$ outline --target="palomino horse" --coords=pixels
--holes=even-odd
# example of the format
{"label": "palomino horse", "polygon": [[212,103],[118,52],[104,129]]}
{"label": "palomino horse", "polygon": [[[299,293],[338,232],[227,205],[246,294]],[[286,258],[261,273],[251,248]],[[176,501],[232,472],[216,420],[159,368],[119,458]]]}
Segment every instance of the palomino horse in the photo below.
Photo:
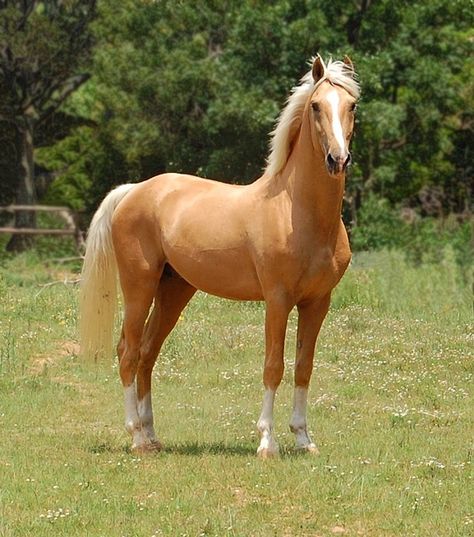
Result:
{"label": "palomino horse", "polygon": [[264,174],[252,184],[245,186],[228,184],[175,173],[166,173],[137,184],[121,185],[106,196],[94,217],[89,232],[82,278],[81,307],[82,352],[91,356],[111,354],[113,318],[116,307],[116,273],[118,268],[124,303],[124,318],[118,353],[125,400],[125,425],[133,440],[133,448],[144,450],[162,448],[154,432],[151,396],[151,373],[162,344],[178,320],[180,313],[198,289],[217,296],[239,300],[264,300],[266,304],[265,330],[264,393],[262,411],[257,425],[261,438],[257,453],[263,457],[277,455],[278,449],[273,432],[273,409],[275,393],[281,381],[284,367],[284,344],[288,315],[295,305],[299,311],[294,399],[290,428],[296,436],[296,447],[309,452],[318,452],[307,431],[306,415],[307,397],[317,336],[328,310],[331,292],[345,272],[351,257],[347,235],[341,217],[346,167],[350,161],[349,145],[354,125],[354,115],[359,89],[350,60],[325,62],[317,55],[310,71],[293,91],[273,133],[270,153]]}

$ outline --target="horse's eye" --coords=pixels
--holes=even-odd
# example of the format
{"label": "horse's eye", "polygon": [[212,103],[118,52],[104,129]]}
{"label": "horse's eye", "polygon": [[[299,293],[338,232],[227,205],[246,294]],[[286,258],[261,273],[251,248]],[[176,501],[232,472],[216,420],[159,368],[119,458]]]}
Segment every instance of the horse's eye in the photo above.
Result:
{"label": "horse's eye", "polygon": [[318,103],[312,102],[311,104],[313,111],[318,113],[320,112],[320,108]]}
{"label": "horse's eye", "polygon": [[355,112],[357,109],[357,105],[356,103],[352,103],[351,108],[350,106],[350,111],[353,112]]}

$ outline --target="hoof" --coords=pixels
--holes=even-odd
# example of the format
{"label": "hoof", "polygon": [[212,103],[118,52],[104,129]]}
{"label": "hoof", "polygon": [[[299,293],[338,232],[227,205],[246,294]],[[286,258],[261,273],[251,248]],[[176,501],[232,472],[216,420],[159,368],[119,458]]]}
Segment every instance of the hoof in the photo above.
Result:
{"label": "hoof", "polygon": [[279,452],[277,447],[277,449],[263,448],[259,448],[257,451],[257,456],[261,459],[265,459],[278,458],[279,456]]}
{"label": "hoof", "polygon": [[301,453],[308,453],[315,456],[320,454],[319,450],[315,444],[314,443],[310,443],[310,444],[303,446],[297,446],[297,451]]}
{"label": "hoof", "polygon": [[153,440],[155,441],[148,442],[143,444],[132,446],[132,451],[133,453],[142,454],[150,453],[159,452],[163,450],[163,445],[157,440]]}
{"label": "hoof", "polygon": [[320,453],[318,447],[314,444],[312,443],[307,446],[306,445],[305,451],[313,455],[319,455]]}

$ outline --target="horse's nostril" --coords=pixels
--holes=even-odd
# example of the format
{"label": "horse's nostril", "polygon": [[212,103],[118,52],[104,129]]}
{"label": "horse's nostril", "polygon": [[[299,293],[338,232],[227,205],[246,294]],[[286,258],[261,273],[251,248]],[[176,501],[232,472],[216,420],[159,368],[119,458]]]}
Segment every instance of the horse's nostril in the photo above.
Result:
{"label": "horse's nostril", "polygon": [[327,164],[329,168],[333,168],[336,164],[336,161],[331,154],[332,153],[328,153],[327,158],[326,157]]}
{"label": "horse's nostril", "polygon": [[344,168],[345,168],[351,164],[352,162],[352,160],[351,153],[349,152],[347,157],[344,163]]}

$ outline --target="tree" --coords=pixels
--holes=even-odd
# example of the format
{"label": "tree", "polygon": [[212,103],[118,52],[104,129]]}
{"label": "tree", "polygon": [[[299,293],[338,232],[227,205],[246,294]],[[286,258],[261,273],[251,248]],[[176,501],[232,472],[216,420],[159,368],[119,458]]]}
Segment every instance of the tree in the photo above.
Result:
{"label": "tree", "polygon": [[[228,0],[199,1],[194,3],[165,0],[158,2],[124,0],[119,4],[110,0],[103,0],[99,6],[94,67],[94,77],[72,98],[72,107],[76,105],[97,125],[86,131],[78,128],[72,136],[76,141],[41,152],[44,165],[65,170],[51,187],[50,194],[56,200],[73,185],[76,195],[92,208],[115,181],[138,180],[166,171],[180,171],[232,182],[250,182],[260,174],[265,164],[270,131],[291,87],[307,69],[306,62],[316,49],[326,48],[327,32],[313,33],[312,28],[321,22],[320,10],[308,11],[303,2],[263,2]],[[83,192],[87,176],[90,180],[88,193]],[[98,147],[103,151],[103,158],[97,158]],[[90,103],[88,110],[79,101]]]}
{"label": "tree", "polygon": [[[9,129],[15,151],[12,156],[16,173],[12,182],[15,193],[15,201],[19,204],[34,204],[36,200],[34,161],[35,135],[38,129],[50,121],[69,95],[88,79],[89,75],[84,69],[91,52],[93,40],[90,24],[95,14],[96,0],[0,0],[0,120],[3,130]],[[16,212],[16,227],[35,227],[34,212]],[[7,247],[11,250],[21,250],[27,246],[28,240],[25,235],[14,235]]]}
{"label": "tree", "polygon": [[146,178],[164,171],[181,171],[234,182],[250,182],[263,170],[268,149],[268,136],[291,88],[307,69],[306,61],[317,52],[339,58],[348,53],[354,61],[363,87],[353,148],[355,162],[346,185],[352,202],[352,220],[371,194],[388,200],[390,208],[402,204],[423,205],[419,192],[435,188],[442,192],[445,211],[462,212],[469,194],[472,175],[471,129],[472,125],[472,16],[468,0],[399,0],[303,0],[264,2],[259,0],[133,1],[101,0],[96,31],[97,46],[94,55],[93,78],[73,96],[70,111],[91,119],[91,127],[77,129],[65,140],[41,153],[44,166],[62,170],[49,193],[59,201],[65,194],[92,209],[114,183]]}
{"label": "tree", "polygon": [[472,92],[473,50],[472,31],[473,13],[467,0],[440,0],[424,1],[356,0],[352,3],[333,1],[324,6],[325,14],[332,20],[337,36],[346,35],[348,49],[352,52],[362,83],[362,101],[359,110],[354,149],[356,165],[348,187],[354,204],[352,213],[353,217],[370,193],[374,193],[381,198],[387,198],[391,205],[402,204],[416,206],[424,205],[419,193],[436,190],[440,195],[444,211],[462,212],[466,207],[472,173],[468,160],[472,160],[472,145],[467,140],[472,122]]}

